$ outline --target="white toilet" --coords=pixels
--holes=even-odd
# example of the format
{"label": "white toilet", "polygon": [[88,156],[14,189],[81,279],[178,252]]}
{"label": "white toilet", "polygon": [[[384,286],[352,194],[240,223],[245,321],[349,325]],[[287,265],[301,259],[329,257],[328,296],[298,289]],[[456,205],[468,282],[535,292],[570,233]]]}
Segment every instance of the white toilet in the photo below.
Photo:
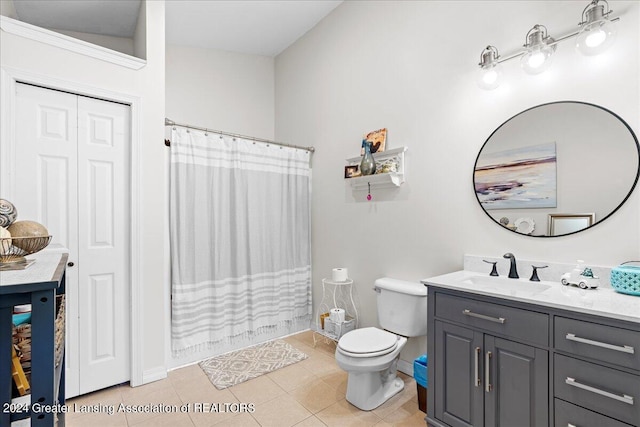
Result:
{"label": "white toilet", "polygon": [[375,281],[375,290],[377,294],[377,308],[379,324],[384,330],[373,327],[362,328],[346,333],[338,342],[335,355],[338,365],[348,373],[348,380],[346,398],[353,405],[363,410],[371,410],[379,406],[404,388],[404,382],[396,377],[399,355],[407,341],[407,337],[425,336],[427,331],[427,289],[422,283],[405,281],[388,278],[382,278]]}

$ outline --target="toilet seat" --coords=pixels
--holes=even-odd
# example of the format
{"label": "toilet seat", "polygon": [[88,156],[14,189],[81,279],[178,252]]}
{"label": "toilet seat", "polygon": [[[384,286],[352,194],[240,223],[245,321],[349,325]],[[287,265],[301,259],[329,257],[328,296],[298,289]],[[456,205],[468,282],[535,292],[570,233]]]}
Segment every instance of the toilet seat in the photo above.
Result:
{"label": "toilet seat", "polygon": [[373,327],[368,327],[354,330],[344,335],[338,342],[338,350],[343,354],[350,357],[363,358],[381,356],[392,352],[396,349],[398,341],[398,336],[383,330]]}

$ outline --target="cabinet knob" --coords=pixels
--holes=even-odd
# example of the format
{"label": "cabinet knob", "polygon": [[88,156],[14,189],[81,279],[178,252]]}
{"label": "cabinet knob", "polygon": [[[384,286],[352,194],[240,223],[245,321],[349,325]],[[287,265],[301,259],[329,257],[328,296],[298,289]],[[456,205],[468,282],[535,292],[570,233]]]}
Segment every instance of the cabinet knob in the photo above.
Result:
{"label": "cabinet knob", "polygon": [[74,262],[71,261],[67,263],[67,267],[73,267],[75,265]]}

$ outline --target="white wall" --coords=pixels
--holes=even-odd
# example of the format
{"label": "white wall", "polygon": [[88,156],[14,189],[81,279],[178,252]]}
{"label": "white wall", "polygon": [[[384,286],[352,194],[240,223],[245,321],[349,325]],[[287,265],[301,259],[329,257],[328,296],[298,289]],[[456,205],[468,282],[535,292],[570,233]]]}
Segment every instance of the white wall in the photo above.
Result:
{"label": "white wall", "polygon": [[[540,76],[522,74],[517,59],[504,63],[506,82],[494,91],[483,91],[474,84],[481,49],[492,43],[505,55],[521,46],[528,30],[536,23],[544,23],[552,35],[574,30],[587,1],[423,1],[344,2],[307,34],[276,58],[276,139],[314,146],[313,228],[314,302],[319,303],[321,282],[337,266],[347,267],[357,286],[364,326],[377,323],[372,282],[383,275],[414,281],[462,268],[463,253],[498,256],[510,251],[520,258],[572,262],[578,258],[600,265],[614,265],[640,256],[640,197],[637,189],[625,205],[609,220],[577,235],[547,239],[519,236],[490,221],[476,201],[472,182],[475,157],[490,133],[508,118],[534,105],[561,100],[576,100],[602,105],[623,117],[636,133],[640,133],[639,3],[610,1],[613,10],[622,17],[617,42],[607,54],[594,58],[578,56],[570,41],[559,44],[552,68]],[[364,192],[353,193],[343,180],[344,159],[358,154],[363,133],[383,127],[389,128],[387,148],[407,145],[407,181],[399,190],[373,190],[373,201],[367,203]],[[401,356],[408,362],[426,349],[426,340],[416,340]]]}
{"label": "white wall", "polygon": [[274,59],[270,57],[227,52],[219,50],[173,46],[169,45],[166,50],[166,116],[176,122],[267,139],[274,139]]}
{"label": "white wall", "polygon": [[140,231],[142,237],[141,248],[140,280],[131,284],[140,291],[144,302],[134,311],[143,315],[143,324],[138,332],[143,342],[142,366],[145,380],[156,379],[166,374],[165,363],[164,309],[166,296],[163,291],[164,271],[157,267],[165,262],[164,256],[165,238],[162,232],[165,222],[165,195],[163,185],[165,174],[163,135],[165,65],[164,18],[164,2],[147,2],[146,26],[147,32],[146,42],[147,64],[141,69],[136,71],[18,36],[0,31],[0,63],[4,69],[9,68],[59,82],[63,85],[68,83],[86,88],[89,94],[94,90],[115,92],[131,97],[136,97],[140,99],[139,122],[137,135],[140,145],[140,162],[137,169],[140,173],[139,202],[141,209],[140,230],[132,230],[132,234]]}

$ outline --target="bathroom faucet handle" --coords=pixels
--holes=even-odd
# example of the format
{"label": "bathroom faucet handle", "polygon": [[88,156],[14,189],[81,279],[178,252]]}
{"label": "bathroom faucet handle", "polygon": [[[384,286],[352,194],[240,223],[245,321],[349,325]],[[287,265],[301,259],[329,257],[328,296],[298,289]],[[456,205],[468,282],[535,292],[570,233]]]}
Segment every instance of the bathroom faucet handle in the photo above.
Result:
{"label": "bathroom faucet handle", "polygon": [[498,272],[496,267],[497,261],[493,261],[483,260],[483,262],[490,264],[492,264],[492,270],[490,274],[490,276],[499,276]]}
{"label": "bathroom faucet handle", "polygon": [[539,282],[540,280],[538,276],[537,271],[538,269],[547,268],[548,266],[549,265],[540,266],[536,266],[532,265],[532,269],[533,269],[530,281],[535,281]]}

